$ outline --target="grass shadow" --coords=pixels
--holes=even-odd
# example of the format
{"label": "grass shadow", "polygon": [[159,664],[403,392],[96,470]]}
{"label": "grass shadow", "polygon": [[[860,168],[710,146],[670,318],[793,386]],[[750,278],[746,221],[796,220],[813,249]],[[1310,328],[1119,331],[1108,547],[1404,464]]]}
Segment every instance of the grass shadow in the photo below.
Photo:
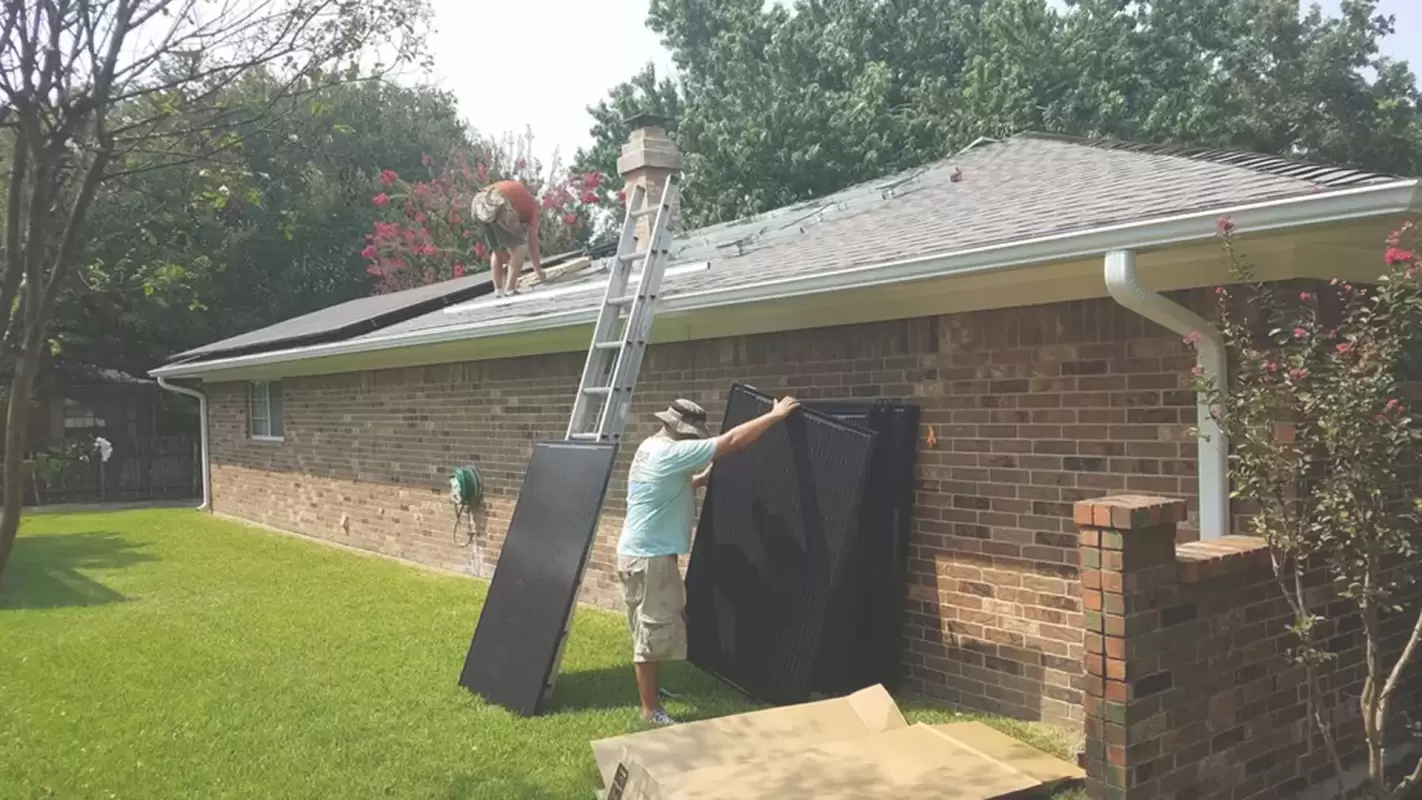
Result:
{"label": "grass shadow", "polygon": [[135,544],[118,533],[101,531],[28,537],[22,536],[18,539],[0,591],[0,611],[15,609],[46,609],[103,605],[131,599],[88,576],[87,571],[118,569],[158,560],[156,556],[143,551]]}
{"label": "grass shadow", "polygon": [[[664,696],[663,701],[669,712],[680,721],[687,722],[745,712],[762,706],[721,681],[686,662],[667,662],[661,666],[661,683],[663,689],[672,693],[670,697]],[[630,660],[625,664],[561,673],[557,679],[548,713],[561,713],[594,710],[626,709],[629,715],[636,714],[639,705],[633,667]]]}

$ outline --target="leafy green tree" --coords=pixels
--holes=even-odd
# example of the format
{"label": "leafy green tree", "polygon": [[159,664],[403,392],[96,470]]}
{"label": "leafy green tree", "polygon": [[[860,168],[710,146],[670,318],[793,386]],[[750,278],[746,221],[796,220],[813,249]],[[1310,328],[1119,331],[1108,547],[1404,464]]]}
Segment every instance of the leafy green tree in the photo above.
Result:
{"label": "leafy green tree", "polygon": [[[92,245],[88,215],[107,183],[120,177],[206,159],[241,146],[243,133],[270,116],[276,99],[348,81],[377,48],[403,62],[421,56],[421,30],[429,12],[424,0],[233,0],[217,4],[196,0],[48,0],[0,4],[0,133],[5,145],[4,253],[0,271],[0,307],[6,315],[0,340],[0,368],[9,380],[4,438],[3,507],[0,511],[0,577],[13,547],[22,512],[30,400],[42,359],[48,350],[54,310]],[[256,108],[222,102],[223,91],[267,70],[274,77],[270,104]]]}
{"label": "leafy green tree", "polygon": [[[55,335],[66,356],[140,374],[175,352],[371,293],[373,283],[357,242],[381,213],[369,203],[382,168],[416,173],[427,158],[466,146],[470,139],[451,96],[431,88],[406,88],[370,79],[277,99],[270,116],[241,130],[241,144],[209,159],[121,176],[106,184],[89,219],[95,243],[75,282],[64,293],[56,315]],[[260,108],[273,103],[270,79],[254,77],[223,93],[223,102]]]}
{"label": "leafy green tree", "polygon": [[614,87],[605,98],[587,109],[594,121],[590,132],[595,142],[590,148],[578,150],[573,162],[573,170],[578,173],[599,172],[607,176],[618,176],[617,162],[622,146],[628,139],[630,131],[624,120],[641,113],[649,113],[664,118],[669,135],[675,136],[682,107],[680,90],[674,81],[666,77],[659,78],[654,64],[649,63],[629,80]]}
{"label": "leafy green tree", "polygon": [[[1393,31],[1391,19],[1376,13],[1377,0],[1343,0],[1338,17],[1325,17],[1316,6],[1300,15],[1298,0],[1075,0],[1063,11],[1042,0],[798,0],[792,9],[755,0],[653,0],[647,21],[672,52],[680,94],[675,131],[685,159],[684,208],[689,225],[719,221],[837,190],[845,185],[948,156],[981,136],[1000,137],[1031,129],[1073,135],[1237,148],[1405,173],[1422,170],[1422,118],[1415,78],[1407,66],[1379,55],[1378,42]],[[635,98],[660,97],[640,74],[592,109],[596,144],[582,156],[605,169],[627,132],[608,120]]]}

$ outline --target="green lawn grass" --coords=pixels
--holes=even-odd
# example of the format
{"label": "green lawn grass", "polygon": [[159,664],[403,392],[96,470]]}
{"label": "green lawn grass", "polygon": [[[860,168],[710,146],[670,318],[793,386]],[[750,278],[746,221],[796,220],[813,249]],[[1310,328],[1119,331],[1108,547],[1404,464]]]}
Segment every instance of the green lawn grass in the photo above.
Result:
{"label": "green lawn grass", "polygon": [[[552,714],[522,719],[474,698],[455,684],[486,586],[480,581],[442,575],[180,510],[38,514],[26,518],[0,597],[0,798],[25,798],[589,798],[598,784],[588,741],[637,729],[625,624],[619,615],[580,608],[563,664]],[[688,665],[671,665],[663,682],[692,699],[668,704],[673,715],[694,719],[746,710],[746,700]],[[1002,730],[1059,755],[1068,755],[1071,739],[1050,726],[988,718]],[[923,699],[905,698],[904,707],[913,720],[964,719]]]}

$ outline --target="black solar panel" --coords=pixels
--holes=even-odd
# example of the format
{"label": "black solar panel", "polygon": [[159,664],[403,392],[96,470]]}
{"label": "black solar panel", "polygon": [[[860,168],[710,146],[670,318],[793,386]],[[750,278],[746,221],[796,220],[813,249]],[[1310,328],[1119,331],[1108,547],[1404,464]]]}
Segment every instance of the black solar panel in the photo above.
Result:
{"label": "black solar panel", "polygon": [[[809,700],[827,620],[832,619],[833,588],[856,553],[862,502],[876,435],[807,409],[778,425],[745,450],[718,460],[703,506],[687,574],[689,661],[765,703],[786,704]],[[746,386],[733,386],[722,430],[765,413],[773,401]]]}
{"label": "black solar panel", "polygon": [[561,637],[572,612],[581,575],[595,538],[599,513],[616,456],[617,445],[558,442],[536,442],[493,578],[458,683],[491,702],[528,717],[543,712],[547,699],[545,689],[556,662]]}
{"label": "black solar panel", "polygon": [[878,683],[896,691],[901,674],[902,625],[905,593],[908,545],[912,517],[920,409],[915,405],[880,403],[809,402],[805,406],[845,422],[874,431],[876,438],[860,525],[857,557],[852,559],[832,593],[844,601],[832,606],[829,627],[837,635],[825,637],[812,689],[827,696],[840,696]]}

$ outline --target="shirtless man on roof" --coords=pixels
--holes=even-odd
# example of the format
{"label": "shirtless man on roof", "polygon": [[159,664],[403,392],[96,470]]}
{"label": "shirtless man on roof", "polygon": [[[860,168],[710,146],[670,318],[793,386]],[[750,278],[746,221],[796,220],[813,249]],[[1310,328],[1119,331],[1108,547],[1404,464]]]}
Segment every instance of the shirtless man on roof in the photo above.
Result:
{"label": "shirtless man on roof", "polygon": [[525,256],[529,257],[533,270],[541,283],[544,279],[539,248],[538,234],[540,211],[538,200],[524,184],[515,180],[503,180],[486,187],[475,196],[471,204],[472,216],[478,224],[481,238],[491,253],[491,269],[495,298],[517,293],[517,285]]}

